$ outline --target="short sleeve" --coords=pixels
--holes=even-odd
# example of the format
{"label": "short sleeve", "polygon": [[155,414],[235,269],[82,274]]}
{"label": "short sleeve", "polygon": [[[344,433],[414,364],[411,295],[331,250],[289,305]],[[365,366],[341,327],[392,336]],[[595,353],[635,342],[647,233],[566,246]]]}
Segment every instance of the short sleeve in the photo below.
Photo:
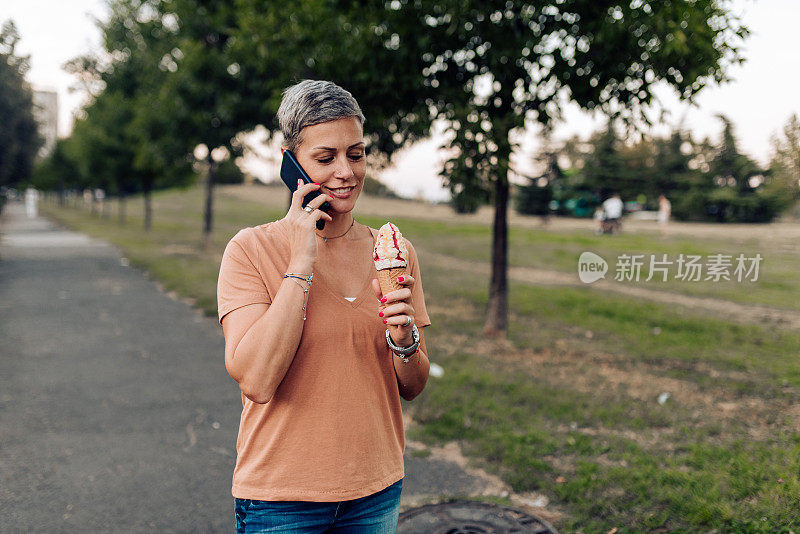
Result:
{"label": "short sleeve", "polygon": [[415,315],[415,324],[420,328],[427,326],[431,324],[425,303],[421,271],[416,252],[411,243],[406,239],[406,243],[409,253],[409,271],[415,282],[412,292],[411,303],[414,309]]}
{"label": "short sleeve", "polygon": [[256,266],[256,261],[252,260],[256,252],[249,249],[247,240],[243,239],[243,233],[239,232],[227,245],[221,262],[217,290],[218,314],[220,324],[225,315],[239,308],[253,304],[271,304],[271,299],[264,281]]}

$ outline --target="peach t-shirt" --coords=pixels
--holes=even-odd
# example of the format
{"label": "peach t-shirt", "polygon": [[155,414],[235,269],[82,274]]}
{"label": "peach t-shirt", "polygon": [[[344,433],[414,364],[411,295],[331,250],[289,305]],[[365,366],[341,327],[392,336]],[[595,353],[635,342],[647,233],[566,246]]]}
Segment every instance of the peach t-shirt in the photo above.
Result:
{"label": "peach t-shirt", "polygon": [[[355,295],[338,295],[328,286],[324,269],[315,273],[307,304],[307,318],[295,357],[272,399],[267,404],[256,404],[242,395],[242,409],[232,490],[233,497],[261,500],[299,500],[325,502],[355,499],[378,492],[404,477],[403,455],[405,440],[398,385],[392,362],[394,357],[386,343],[385,326],[377,316],[378,304],[369,282],[378,275],[374,271],[352,303],[345,298]],[[228,244],[221,263],[217,294],[220,323],[227,313],[244,306],[257,303],[270,304],[282,283],[289,261],[289,246],[283,221],[241,230]],[[430,324],[425,306],[416,253],[409,242],[409,273],[417,280],[412,294],[416,325],[420,328]],[[353,273],[364,262],[354,261]]]}

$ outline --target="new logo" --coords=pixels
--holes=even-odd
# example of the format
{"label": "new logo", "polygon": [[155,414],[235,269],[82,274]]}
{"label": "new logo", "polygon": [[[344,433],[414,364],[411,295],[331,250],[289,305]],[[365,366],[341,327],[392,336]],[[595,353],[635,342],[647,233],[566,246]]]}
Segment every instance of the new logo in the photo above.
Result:
{"label": "new logo", "polygon": [[582,253],[579,258],[578,267],[578,275],[581,281],[588,284],[604,278],[608,270],[608,264],[603,258],[596,254],[588,251]]}

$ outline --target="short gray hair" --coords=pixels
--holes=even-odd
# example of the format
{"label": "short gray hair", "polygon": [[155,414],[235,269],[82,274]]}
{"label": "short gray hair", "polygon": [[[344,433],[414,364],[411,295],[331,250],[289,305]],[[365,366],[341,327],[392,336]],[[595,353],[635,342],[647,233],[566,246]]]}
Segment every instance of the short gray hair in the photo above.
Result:
{"label": "short gray hair", "polygon": [[319,80],[304,80],[285,89],[277,114],[280,129],[284,137],[284,146],[294,152],[302,142],[301,131],[304,127],[349,117],[357,117],[363,126],[365,118],[357,102],[351,93],[332,82]]}

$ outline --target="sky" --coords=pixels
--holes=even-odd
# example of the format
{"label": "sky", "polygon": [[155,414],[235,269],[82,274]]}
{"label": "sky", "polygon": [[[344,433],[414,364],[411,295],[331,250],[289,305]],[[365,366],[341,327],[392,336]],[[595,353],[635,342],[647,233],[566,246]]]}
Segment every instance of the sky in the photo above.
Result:
{"label": "sky", "polygon": [[[697,97],[697,106],[689,107],[664,87],[658,92],[671,116],[669,126],[681,124],[698,139],[706,137],[718,138],[722,129],[716,114],[728,115],[735,127],[741,150],[763,164],[768,163],[771,153],[770,138],[780,131],[792,114],[800,114],[800,50],[797,46],[797,22],[800,18],[800,0],[734,0],[733,8],[753,33],[744,46],[745,64],[730,69],[731,83],[708,87]],[[0,0],[0,21],[13,19],[21,36],[17,53],[30,55],[31,69],[27,78],[35,88],[55,90],[59,93],[59,132],[62,137],[70,133],[73,113],[83,104],[83,95],[69,89],[76,85],[75,80],[61,69],[63,64],[72,58],[100,48],[100,34],[93,19],[105,16],[104,0]],[[436,136],[413,146],[399,154],[393,166],[378,177],[405,196],[442,200],[446,198],[438,174],[442,157],[438,151],[442,138]],[[564,139],[575,134],[586,137],[604,124],[602,117],[589,115],[572,106],[565,108],[565,119],[554,131],[554,140]],[[538,145],[536,129],[529,129],[514,160],[522,172],[529,171]],[[255,172],[273,173],[275,165],[251,160],[250,165]],[[663,125],[659,131],[670,129]]]}

